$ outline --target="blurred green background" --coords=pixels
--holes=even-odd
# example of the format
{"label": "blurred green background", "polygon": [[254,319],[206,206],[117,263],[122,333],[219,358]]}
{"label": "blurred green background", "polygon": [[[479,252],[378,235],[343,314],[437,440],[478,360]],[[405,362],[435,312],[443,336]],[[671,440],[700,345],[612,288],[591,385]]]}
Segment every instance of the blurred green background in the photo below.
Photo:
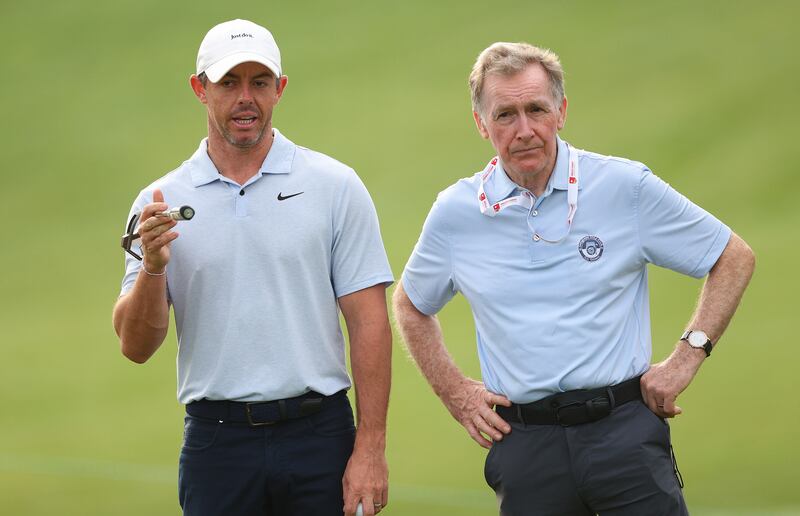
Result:
{"label": "blurred green background", "polygon": [[[790,206],[800,187],[797,161],[800,6],[794,2],[474,2],[293,2],[32,1],[0,3],[0,143],[3,185],[0,191],[0,342],[0,515],[178,515],[176,485],[182,411],[175,398],[175,332],[144,367],[123,359],[109,319],[123,270],[123,254],[118,245],[129,207],[138,190],[189,157],[206,130],[204,111],[187,86],[200,40],[212,24],[240,16],[271,27],[281,48],[290,85],[276,113],[275,125],[297,143],[332,155],[357,169],[374,197],[395,276],[399,276],[437,191],[481,168],[493,151],[472,126],[466,77],[477,54],[495,40],[527,41],[557,50],[566,68],[569,118],[562,136],[577,146],[642,161],[679,190],[732,226],[757,251],[758,265],[754,280],[721,346],[680,401],[685,413],[671,424],[689,507],[698,515],[800,514],[800,404],[797,397],[797,302],[798,210]],[[484,453],[449,416],[397,344],[389,427],[390,503],[385,515],[496,515],[494,497],[481,478]],[[655,357],[668,353],[690,315],[701,282],[654,269],[651,284]],[[440,314],[451,352],[468,374],[478,376],[473,327],[467,305],[460,297]]]}

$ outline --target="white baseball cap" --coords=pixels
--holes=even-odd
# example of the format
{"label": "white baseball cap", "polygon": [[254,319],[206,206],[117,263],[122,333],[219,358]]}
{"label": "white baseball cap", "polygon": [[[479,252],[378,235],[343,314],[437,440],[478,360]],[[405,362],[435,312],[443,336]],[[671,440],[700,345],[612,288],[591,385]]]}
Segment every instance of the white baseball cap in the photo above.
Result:
{"label": "white baseball cap", "polygon": [[246,20],[237,19],[218,24],[209,30],[200,45],[197,57],[197,75],[204,72],[211,82],[216,83],[232,68],[244,62],[258,62],[269,68],[277,77],[281,77],[281,59],[280,52],[272,35],[266,28]]}

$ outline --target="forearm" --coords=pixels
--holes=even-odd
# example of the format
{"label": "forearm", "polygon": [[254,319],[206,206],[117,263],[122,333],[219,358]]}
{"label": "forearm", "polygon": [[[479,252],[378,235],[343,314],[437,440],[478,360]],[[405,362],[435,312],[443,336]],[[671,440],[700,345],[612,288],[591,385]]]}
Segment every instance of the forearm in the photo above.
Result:
{"label": "forearm", "polygon": [[394,313],[407,348],[422,373],[450,413],[466,430],[472,439],[485,448],[490,448],[493,441],[498,441],[511,431],[510,427],[493,409],[495,405],[510,406],[511,402],[504,396],[488,391],[483,383],[466,377],[459,369],[446,349],[440,326],[436,317],[427,315],[417,310],[404,291],[401,283],[396,289],[393,300]]}
{"label": "forearm", "polygon": [[[742,239],[733,234],[726,248],[710,272],[702,290],[697,306],[687,329],[704,331],[712,342],[717,342],[724,332],[736,310],[753,272],[755,261],[753,253]],[[673,417],[682,412],[674,403],[678,395],[686,389],[696,374],[706,357],[705,351],[700,348],[693,348],[683,341],[679,341],[671,355],[662,362],[652,365],[650,369],[642,378],[642,392],[645,402],[653,412],[662,417]]]}
{"label": "forearm", "polygon": [[379,284],[339,298],[339,304],[347,326],[349,337],[352,374],[355,387],[357,423],[356,446],[358,450],[364,445],[371,450],[378,451],[382,454],[385,447],[386,422],[391,378],[391,364],[392,336],[387,313],[385,285]]}
{"label": "forearm", "polygon": [[123,355],[135,362],[142,363],[154,354],[165,338],[168,330],[169,322],[169,306],[167,302],[165,276],[148,276],[142,269],[131,292],[119,298],[114,308],[113,321],[115,330],[119,338]]}
{"label": "forearm", "polygon": [[388,499],[388,467],[385,456],[386,436],[386,420],[390,388],[392,337],[388,319],[385,285],[378,284],[339,298],[339,304],[347,326],[350,343],[350,358],[356,396],[357,427],[354,447],[342,480],[345,501],[344,512],[349,515],[354,514],[358,503],[362,502],[367,514],[371,514],[375,503],[382,507]]}
{"label": "forearm", "polygon": [[449,407],[452,402],[454,393],[459,391],[458,387],[469,381],[458,368],[445,346],[441,327],[436,317],[424,314],[416,308],[405,293],[400,283],[395,291],[393,298],[393,305],[395,317],[406,348],[420,370],[436,394]]}
{"label": "forearm", "polygon": [[[686,329],[704,331],[714,344],[720,339],[731,320],[736,310],[753,273],[755,262],[754,254],[747,244],[734,233],[716,264],[712,268],[701,291],[697,306]],[[702,350],[691,348],[684,343],[679,342],[670,358],[680,365],[696,372],[706,356]]]}
{"label": "forearm", "polygon": [[142,243],[141,248],[143,252],[142,265],[131,292],[119,298],[114,308],[113,319],[114,328],[120,339],[122,353],[131,360],[138,363],[144,363],[157,350],[166,336],[169,323],[169,308],[167,300],[166,269],[170,257],[169,246],[179,235],[172,230],[178,222],[168,217],[159,216],[158,213],[169,208],[160,189],[154,189],[153,194],[153,202],[143,208],[138,229]]}
{"label": "forearm", "polygon": [[732,234],[728,245],[709,274],[700,295],[697,307],[690,321],[688,329],[696,329],[703,330],[713,342],[717,342],[725,331],[735,312],[754,271],[755,259],[753,252],[745,242],[735,234]]}
{"label": "forearm", "polygon": [[357,423],[356,446],[366,445],[384,450],[385,446],[386,432],[386,422],[390,390],[392,338],[387,316],[386,320],[363,326],[350,332],[350,353],[352,373],[355,386]]}

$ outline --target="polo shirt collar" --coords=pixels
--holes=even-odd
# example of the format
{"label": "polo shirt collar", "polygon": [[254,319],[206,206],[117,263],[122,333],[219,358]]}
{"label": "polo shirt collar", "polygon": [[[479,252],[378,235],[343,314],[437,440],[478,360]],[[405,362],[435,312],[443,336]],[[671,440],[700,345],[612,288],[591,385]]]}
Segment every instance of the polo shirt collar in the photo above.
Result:
{"label": "polo shirt collar", "polygon": [[[557,143],[558,149],[557,158],[553,173],[550,179],[553,189],[568,190],[569,160],[569,155],[570,149],[566,142],[557,136]],[[578,184],[578,190],[582,189],[580,181]]]}
{"label": "polo shirt collar", "polygon": [[268,174],[287,174],[291,172],[292,165],[296,150],[296,145],[287,138],[281,134],[277,128],[273,128],[274,134],[274,138],[273,143],[259,171],[259,175]]}
{"label": "polo shirt collar", "polygon": [[[564,190],[568,190],[569,152],[569,148],[566,142],[557,136],[557,157],[553,172],[548,180],[548,184],[542,196],[546,196],[550,194],[553,189]],[[521,192],[523,189],[509,178],[503,167],[502,161],[498,160],[497,168],[491,180],[492,186],[492,195],[490,197],[493,202],[505,199],[514,193]],[[580,182],[579,189],[581,189]]]}
{"label": "polo shirt collar", "polygon": [[[290,173],[296,149],[296,145],[280,133],[277,128],[273,128],[274,139],[271,147],[257,174],[247,182],[251,183],[265,174],[286,174]],[[192,186],[199,187],[223,178],[208,155],[208,138],[204,138],[195,152],[189,160],[191,171]]]}

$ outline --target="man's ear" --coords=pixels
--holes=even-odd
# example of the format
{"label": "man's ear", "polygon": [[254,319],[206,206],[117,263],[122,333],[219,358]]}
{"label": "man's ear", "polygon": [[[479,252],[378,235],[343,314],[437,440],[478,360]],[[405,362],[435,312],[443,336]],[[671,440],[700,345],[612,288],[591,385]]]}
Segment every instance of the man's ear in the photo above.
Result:
{"label": "man's ear", "polygon": [[473,111],[473,117],[476,123],[479,132],[484,139],[489,139],[489,134],[484,124],[480,114],[476,111]]}
{"label": "man's ear", "polygon": [[281,98],[283,94],[288,83],[288,76],[284,75],[282,75],[279,80],[279,82],[277,90],[277,95],[279,99]]}
{"label": "man's ear", "polygon": [[205,104],[207,103],[205,87],[196,74],[192,74],[190,77],[190,84],[192,89],[194,93],[201,103]]}
{"label": "man's ear", "polygon": [[559,113],[558,124],[557,126],[559,131],[564,127],[566,121],[567,115],[567,107],[568,103],[566,95],[562,100],[562,103],[559,109]]}

